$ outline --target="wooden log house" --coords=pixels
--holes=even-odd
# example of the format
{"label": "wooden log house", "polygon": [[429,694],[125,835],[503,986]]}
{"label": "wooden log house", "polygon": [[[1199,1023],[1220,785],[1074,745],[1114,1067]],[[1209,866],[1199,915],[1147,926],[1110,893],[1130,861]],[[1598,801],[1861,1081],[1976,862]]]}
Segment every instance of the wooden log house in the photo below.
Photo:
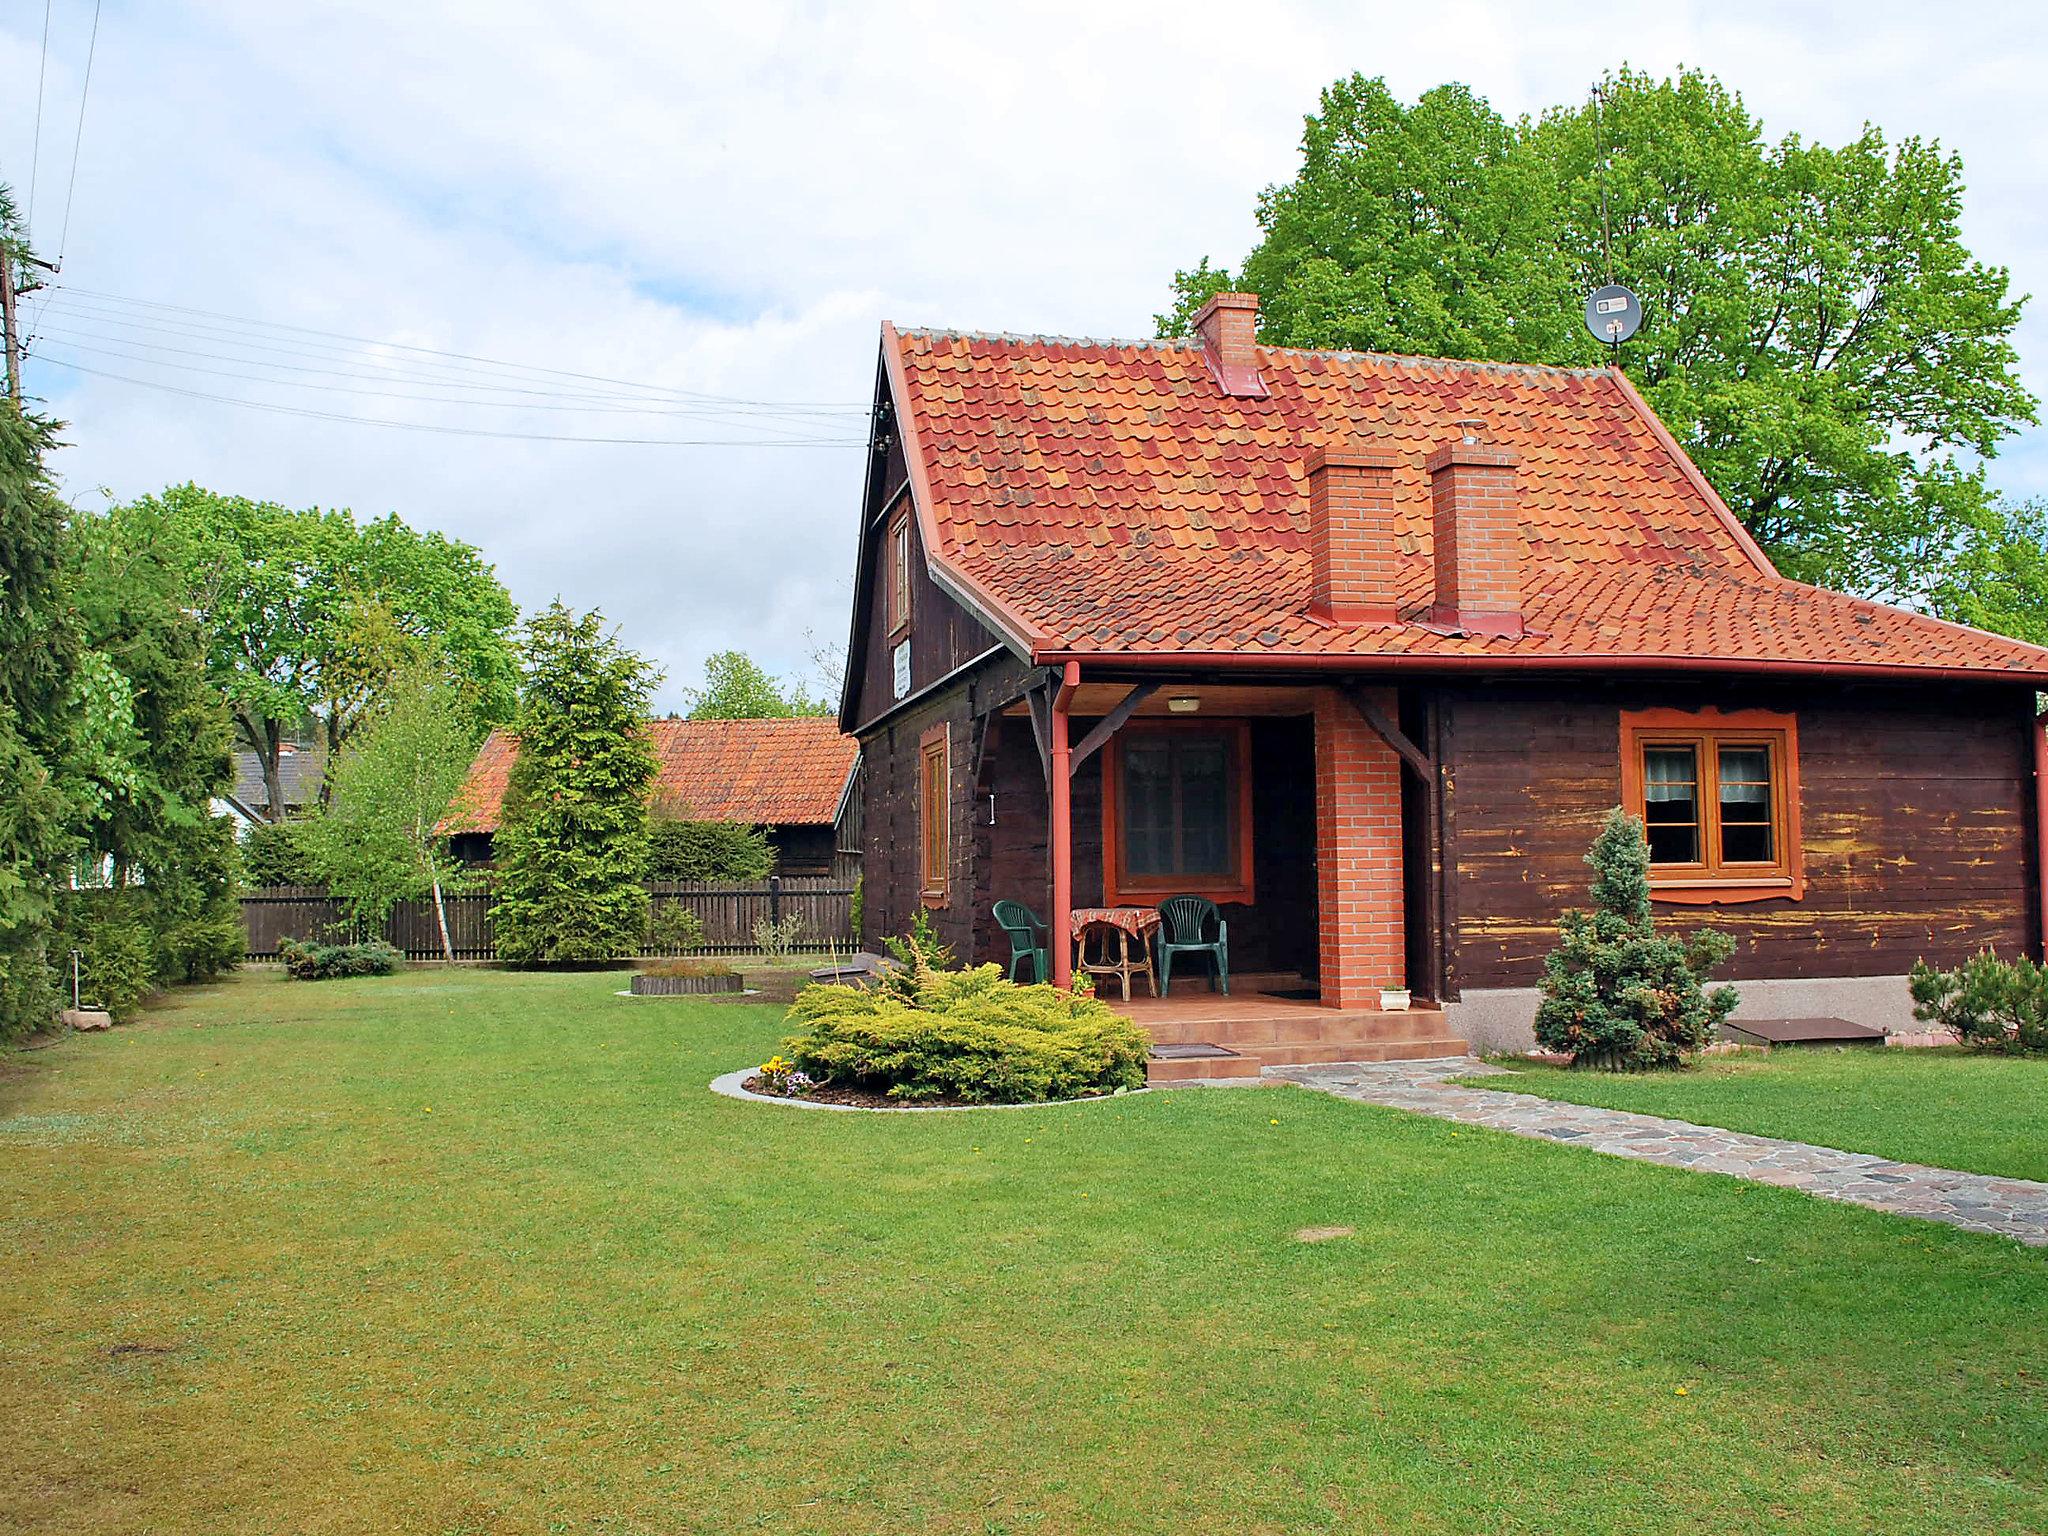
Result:
{"label": "wooden log house", "polygon": [[[1585,849],[1615,804],[1647,817],[1659,919],[1725,930],[1745,1015],[1828,1014],[1895,1029],[1910,1023],[1904,976],[1916,958],[1952,964],[1980,948],[2041,954],[2043,761],[2035,691],[2048,683],[2048,650],[1782,578],[1622,373],[1296,350],[1255,345],[1256,296],[1221,294],[1185,340],[1087,341],[884,328],[841,727],[863,747],[865,941],[902,930],[921,905],[966,957],[1007,959],[991,903],[1018,899],[1048,919],[1058,980],[1070,975],[1065,915],[1074,905],[1149,904],[1181,892],[1210,895],[1229,919],[1237,1014],[1174,981],[1193,1022],[1133,1003],[1163,1040],[1241,1035],[1261,1061],[1352,1059],[1524,1045],[1559,911],[1586,901]],[[1419,1001],[1408,1017],[1380,1010],[1380,990],[1402,986]],[[1288,1028],[1251,1016],[1258,997],[1294,1005]]]}

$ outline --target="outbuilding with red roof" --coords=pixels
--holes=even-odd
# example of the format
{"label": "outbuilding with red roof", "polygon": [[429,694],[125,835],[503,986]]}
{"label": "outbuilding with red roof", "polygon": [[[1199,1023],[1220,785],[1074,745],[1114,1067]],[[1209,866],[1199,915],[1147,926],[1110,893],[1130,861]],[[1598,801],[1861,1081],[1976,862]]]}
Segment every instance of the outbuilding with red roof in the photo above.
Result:
{"label": "outbuilding with red roof", "polygon": [[[680,820],[731,822],[766,828],[779,875],[833,874],[841,819],[852,809],[859,749],[829,718],[799,717],[783,719],[735,720],[658,719],[647,726],[658,764],[652,796],[654,814]],[[481,746],[445,826],[457,855],[473,862],[488,862],[518,744],[517,737],[503,729],[493,731]]]}

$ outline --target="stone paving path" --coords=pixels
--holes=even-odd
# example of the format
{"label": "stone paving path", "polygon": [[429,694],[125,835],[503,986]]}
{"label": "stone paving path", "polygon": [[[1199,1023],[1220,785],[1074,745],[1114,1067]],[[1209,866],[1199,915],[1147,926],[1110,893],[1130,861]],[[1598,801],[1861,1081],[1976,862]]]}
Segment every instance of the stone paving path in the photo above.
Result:
{"label": "stone paving path", "polygon": [[1497,1074],[1503,1070],[1467,1057],[1412,1062],[1268,1067],[1263,1075],[1347,1098],[1539,1139],[1549,1139],[1623,1157],[1739,1177],[1896,1214],[1939,1221],[1973,1231],[2001,1235],[2035,1246],[2048,1245],[2048,1183],[1943,1169],[1618,1110],[1591,1107],[1451,1083],[1447,1079]]}

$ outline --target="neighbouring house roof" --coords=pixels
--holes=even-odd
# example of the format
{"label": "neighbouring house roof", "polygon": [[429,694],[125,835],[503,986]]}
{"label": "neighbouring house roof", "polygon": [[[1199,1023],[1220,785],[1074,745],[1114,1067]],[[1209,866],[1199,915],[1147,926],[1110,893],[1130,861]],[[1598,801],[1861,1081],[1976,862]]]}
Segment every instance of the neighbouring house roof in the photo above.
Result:
{"label": "neighbouring house roof", "polygon": [[[858,753],[858,744],[827,717],[754,720],[654,720],[648,727],[659,764],[653,798],[666,811],[693,819],[765,825],[832,824]],[[498,827],[509,774],[517,755],[517,737],[505,730],[494,730],[480,748],[454,810],[442,827],[447,833],[494,832]]]}
{"label": "neighbouring house roof", "polygon": [[[1772,667],[1807,671],[1965,673],[2048,679],[2048,650],[1781,578],[1620,373],[1258,347],[1266,398],[1230,397],[1215,384],[1199,341],[1097,341],[884,329],[884,353],[932,574],[1033,660],[1316,665],[1356,658],[1382,664],[1614,667]],[[1514,450],[1525,543],[1524,634],[1506,638],[1421,623],[1432,594],[1430,491],[1423,462],[1467,421],[1482,422],[1485,442]],[[1306,457],[1313,447],[1357,446],[1397,455],[1401,567],[1394,623],[1339,623],[1309,612],[1312,575]]]}
{"label": "neighbouring house roof", "polygon": [[[316,749],[301,748],[282,752],[279,758],[279,772],[285,809],[292,812],[312,805],[318,798],[326,761],[324,752]],[[259,754],[251,750],[239,750],[234,753],[235,782],[232,796],[235,803],[259,814],[268,813],[269,797]]]}

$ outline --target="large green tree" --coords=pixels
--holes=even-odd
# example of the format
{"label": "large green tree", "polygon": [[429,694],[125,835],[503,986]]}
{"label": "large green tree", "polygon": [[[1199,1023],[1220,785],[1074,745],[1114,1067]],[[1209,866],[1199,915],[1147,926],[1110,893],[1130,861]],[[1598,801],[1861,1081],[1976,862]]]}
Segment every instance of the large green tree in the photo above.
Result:
{"label": "large green tree", "polygon": [[398,676],[368,721],[349,739],[331,765],[329,804],[300,831],[329,888],[361,922],[381,922],[398,900],[431,895],[445,959],[455,959],[442,898],[460,870],[439,827],[464,782],[477,741],[463,699],[437,668],[415,663]]}
{"label": "large green tree", "polygon": [[259,754],[273,820],[285,814],[279,761],[282,745],[297,731],[314,729],[332,754],[339,751],[401,669],[422,658],[440,666],[455,686],[476,729],[508,720],[516,700],[515,607],[492,568],[471,545],[409,527],[394,515],[360,525],[348,511],[290,508],[184,485],[112,510],[117,530],[137,523],[177,552],[192,605],[208,633],[207,674],[228,702],[238,743]]}
{"label": "large green tree", "polygon": [[658,676],[643,659],[620,644],[596,611],[579,617],[557,602],[530,623],[526,636],[524,688],[515,728],[520,742],[494,844],[498,867],[493,916],[499,953],[509,961],[540,964],[601,962],[636,952],[647,923],[648,800],[657,765],[646,727],[649,701]]}
{"label": "large green tree", "polygon": [[69,600],[66,510],[50,486],[42,460],[51,443],[51,429],[0,399],[0,1040],[50,1022],[56,1001],[51,987],[50,938],[58,882],[76,847],[76,739],[71,708],[78,685],[80,648]]}
{"label": "large green tree", "polygon": [[1590,366],[1609,357],[1581,326],[1584,295],[1608,279],[1603,187],[1613,276],[1644,299],[1644,328],[1622,353],[1623,366],[1740,517],[1786,573],[1886,598],[1926,602],[1955,551],[1998,523],[1981,464],[2036,408],[2018,379],[2011,336],[2021,314],[2004,269],[1977,261],[1961,240],[1962,164],[1935,143],[1911,136],[1892,144],[1873,126],[1840,147],[1766,136],[1735,93],[1697,71],[1664,80],[1626,70],[1602,80],[1591,99],[1510,123],[1468,88],[1447,84],[1404,104],[1380,80],[1354,75],[1327,88],[1305,128],[1299,174],[1259,197],[1260,242],[1235,272],[1205,260],[1175,276],[1176,306],[1158,319],[1162,334],[1180,334],[1210,293],[1237,286],[1262,294],[1261,337],[1269,343]]}
{"label": "large green tree", "polygon": [[741,650],[728,650],[712,654],[705,663],[705,683],[702,688],[686,690],[690,700],[688,718],[695,720],[780,718],[831,714],[832,705],[811,696],[802,681],[781,682]]}

